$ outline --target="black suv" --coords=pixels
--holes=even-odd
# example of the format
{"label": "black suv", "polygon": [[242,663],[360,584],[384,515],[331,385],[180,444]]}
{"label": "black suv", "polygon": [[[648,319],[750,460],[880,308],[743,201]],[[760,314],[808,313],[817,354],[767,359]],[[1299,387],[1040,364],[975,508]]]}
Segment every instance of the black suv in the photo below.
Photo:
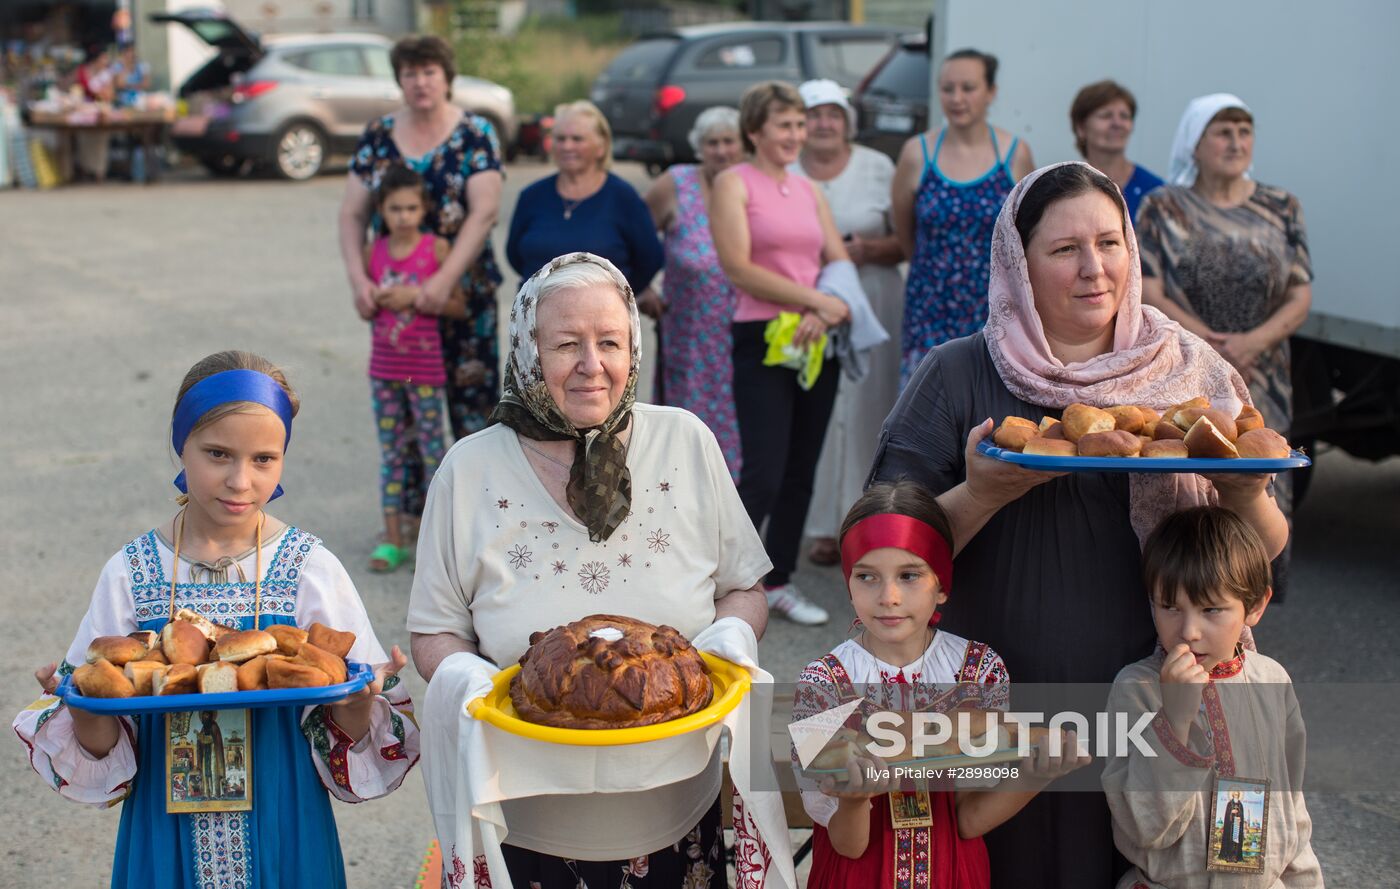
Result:
{"label": "black suv", "polygon": [[737,106],[746,87],[765,80],[782,80],[796,85],[813,78],[830,78],[849,90],[857,86],[870,69],[897,44],[902,29],[835,22],[780,23],[744,22],[684,27],[647,34],[623,50],[594,83],[590,96],[608,118],[614,133],[613,157],[644,162],[653,170],[696,159],[687,138],[697,116],[707,108],[717,105]]}
{"label": "black suv", "polygon": [[881,151],[895,160],[908,138],[928,129],[931,94],[931,64],[926,36],[903,39],[869,74],[851,98],[858,120],[858,142]]}

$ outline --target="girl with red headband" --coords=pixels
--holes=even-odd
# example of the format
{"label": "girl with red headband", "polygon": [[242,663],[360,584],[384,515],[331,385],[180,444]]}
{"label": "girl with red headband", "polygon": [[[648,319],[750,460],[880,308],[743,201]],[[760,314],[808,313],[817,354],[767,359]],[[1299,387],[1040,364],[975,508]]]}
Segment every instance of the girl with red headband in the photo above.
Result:
{"label": "girl with red headband", "polygon": [[[865,702],[852,718],[859,721],[861,711],[929,712],[963,708],[1004,709],[1009,701],[1009,676],[1003,660],[986,643],[970,641],[938,629],[939,608],[952,591],[953,549],[948,519],[930,491],[912,482],[873,484],[851,509],[839,532],[842,564],[856,618],[853,637],[802,670],[792,708],[794,721],[813,716],[859,697]],[[889,779],[870,779],[867,769],[885,767],[876,757],[848,762],[849,779],[839,785],[828,776],[816,790],[803,790],[803,805],[814,823],[813,864],[808,889],[881,886],[968,889],[990,885],[989,862],[981,836],[1011,817],[1051,780],[1090,761],[1087,756],[1050,757],[1045,743],[1033,759],[1020,763],[1021,776],[989,791],[910,790]],[[1066,733],[1063,750],[1078,750],[1073,733]]]}

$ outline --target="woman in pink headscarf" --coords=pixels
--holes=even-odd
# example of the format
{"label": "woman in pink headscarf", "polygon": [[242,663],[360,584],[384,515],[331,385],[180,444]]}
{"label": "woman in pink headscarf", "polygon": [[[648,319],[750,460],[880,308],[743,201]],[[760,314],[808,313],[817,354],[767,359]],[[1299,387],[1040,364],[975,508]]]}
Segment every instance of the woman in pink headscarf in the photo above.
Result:
{"label": "woman in pink headscarf", "polygon": [[[1141,575],[1140,542],[1162,516],[1189,505],[1215,501],[1234,510],[1257,530],[1272,555],[1283,549],[1288,529],[1263,476],[1132,475],[1117,473],[1054,474],[1030,471],[981,456],[975,446],[1008,414],[1038,421],[1076,401],[1096,405],[1143,404],[1160,410],[1200,395],[1233,414],[1250,398],[1244,380],[1210,345],[1141,301],[1141,275],[1135,237],[1118,187],[1087,164],[1075,162],[1042,168],[1021,180],[1001,209],[992,242],[988,321],[983,331],[936,347],[921,363],[885,425],[871,478],[878,481],[908,477],[935,490],[953,525],[960,595],[947,604],[944,625],[954,633],[994,644],[1021,681],[1109,683],[1122,666],[1151,653],[1155,636]],[[994,886],[1080,887],[1112,885],[1118,876],[1107,805],[1101,794],[1053,793],[1040,796],[1018,816],[987,837]]]}

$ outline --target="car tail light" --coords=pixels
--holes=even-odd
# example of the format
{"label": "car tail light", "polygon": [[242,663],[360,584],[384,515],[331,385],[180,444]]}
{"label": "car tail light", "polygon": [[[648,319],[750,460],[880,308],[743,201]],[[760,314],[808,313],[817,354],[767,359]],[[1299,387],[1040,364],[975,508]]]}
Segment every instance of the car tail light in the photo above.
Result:
{"label": "car tail light", "polygon": [[654,103],[655,112],[658,116],[664,115],[682,103],[686,97],[685,90],[679,86],[671,85],[665,85],[657,90]]}
{"label": "car tail light", "polygon": [[272,90],[278,85],[276,81],[256,80],[241,84],[234,89],[230,100],[236,104],[246,102],[256,98]]}

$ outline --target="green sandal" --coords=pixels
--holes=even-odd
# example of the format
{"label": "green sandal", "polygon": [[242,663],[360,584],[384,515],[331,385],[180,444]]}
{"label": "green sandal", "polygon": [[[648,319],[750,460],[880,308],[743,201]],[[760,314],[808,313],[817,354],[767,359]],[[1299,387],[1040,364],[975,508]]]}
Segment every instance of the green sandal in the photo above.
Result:
{"label": "green sandal", "polygon": [[[409,555],[408,549],[388,542],[382,542],[370,554],[368,569],[375,573],[390,573],[399,568]],[[377,563],[385,567],[376,567]]]}

